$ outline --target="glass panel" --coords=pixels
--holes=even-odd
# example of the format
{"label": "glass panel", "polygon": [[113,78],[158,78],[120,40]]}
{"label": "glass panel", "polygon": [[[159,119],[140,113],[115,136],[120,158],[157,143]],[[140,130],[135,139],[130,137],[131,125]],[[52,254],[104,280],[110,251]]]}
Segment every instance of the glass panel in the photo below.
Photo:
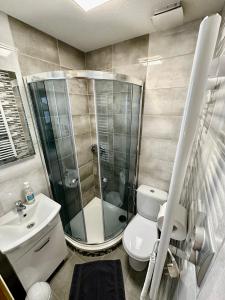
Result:
{"label": "glass panel", "polygon": [[72,119],[74,131],[74,137],[76,146],[77,158],[77,162],[80,179],[82,204],[84,213],[85,223],[87,235],[87,242],[90,244],[96,244],[104,242],[104,235],[102,213],[101,200],[99,184],[97,150],[96,139],[96,126],[93,101],[93,81],[85,79],[74,78],[69,80],[68,79],[69,94],[70,98]]}
{"label": "glass panel", "polygon": [[65,233],[78,240],[86,241],[86,237],[83,213],[81,202],[79,177],[75,153],[74,152],[73,132],[71,127],[70,116],[70,108],[66,88],[66,84],[64,80],[49,80],[44,82],[39,82],[30,84],[31,96],[34,108],[35,116],[44,154],[45,159],[50,182],[54,199],[63,206],[62,207],[60,212]]}
{"label": "glass panel", "polygon": [[[133,212],[133,193],[132,188],[134,184],[135,176],[138,134],[139,115],[135,114],[139,109],[138,105],[141,97],[133,99],[133,88],[132,84],[116,81],[96,80],[95,84],[96,96],[96,107],[98,135],[99,159],[101,182],[101,189],[103,201],[103,213],[104,221],[105,239],[109,239],[114,237],[123,231]],[[133,119],[133,109],[134,111],[134,120]]]}
{"label": "glass panel", "polygon": [[132,85],[132,101],[131,108],[132,112],[131,129],[130,153],[129,176],[129,181],[128,204],[128,217],[129,221],[135,211],[136,202],[135,201],[136,191],[135,193],[137,186],[137,168],[139,152],[139,139],[140,121],[141,105],[142,87],[137,85]]}

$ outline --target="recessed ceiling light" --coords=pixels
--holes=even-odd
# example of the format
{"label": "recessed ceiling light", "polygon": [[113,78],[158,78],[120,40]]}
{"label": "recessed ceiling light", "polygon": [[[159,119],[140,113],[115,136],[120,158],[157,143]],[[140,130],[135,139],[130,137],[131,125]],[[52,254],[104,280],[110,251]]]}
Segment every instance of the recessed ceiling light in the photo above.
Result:
{"label": "recessed ceiling light", "polygon": [[92,9],[105,3],[106,2],[111,1],[109,0],[74,0],[83,10],[87,11]]}

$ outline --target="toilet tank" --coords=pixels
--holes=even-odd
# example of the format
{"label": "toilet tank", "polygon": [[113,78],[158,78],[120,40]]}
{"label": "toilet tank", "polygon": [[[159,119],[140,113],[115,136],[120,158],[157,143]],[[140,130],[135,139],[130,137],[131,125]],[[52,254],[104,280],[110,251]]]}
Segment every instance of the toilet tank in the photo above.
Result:
{"label": "toilet tank", "polygon": [[150,186],[144,185],[142,185],[138,187],[137,192],[137,213],[146,218],[156,222],[160,207],[160,205],[164,204],[167,200],[167,198],[168,194],[164,191],[155,188]]}

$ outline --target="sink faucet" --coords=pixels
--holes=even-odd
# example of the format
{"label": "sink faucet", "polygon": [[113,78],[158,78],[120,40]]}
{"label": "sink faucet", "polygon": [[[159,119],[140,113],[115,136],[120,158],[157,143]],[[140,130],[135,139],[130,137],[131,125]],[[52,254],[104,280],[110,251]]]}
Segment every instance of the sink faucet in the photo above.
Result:
{"label": "sink faucet", "polygon": [[20,200],[16,201],[15,206],[16,204],[16,209],[18,214],[21,214],[24,209],[26,209],[26,206],[21,202],[23,201]]}

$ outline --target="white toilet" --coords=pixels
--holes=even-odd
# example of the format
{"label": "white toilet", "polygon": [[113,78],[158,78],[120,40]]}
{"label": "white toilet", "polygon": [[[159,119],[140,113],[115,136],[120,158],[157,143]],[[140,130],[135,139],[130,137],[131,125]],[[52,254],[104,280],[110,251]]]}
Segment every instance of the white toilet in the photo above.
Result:
{"label": "white toilet", "polygon": [[129,261],[132,268],[137,271],[143,271],[147,265],[156,240],[158,239],[157,220],[158,212],[159,214],[160,205],[162,205],[166,202],[167,198],[167,193],[158,189],[145,185],[141,185],[137,190],[137,213],[135,217],[130,222],[124,232],[123,237],[123,245],[125,250],[129,256]]}
{"label": "white toilet", "polygon": [[51,289],[48,283],[46,282],[36,282],[36,283],[32,285],[28,291],[27,295],[25,299],[26,300],[51,300],[52,298],[52,294]]}

